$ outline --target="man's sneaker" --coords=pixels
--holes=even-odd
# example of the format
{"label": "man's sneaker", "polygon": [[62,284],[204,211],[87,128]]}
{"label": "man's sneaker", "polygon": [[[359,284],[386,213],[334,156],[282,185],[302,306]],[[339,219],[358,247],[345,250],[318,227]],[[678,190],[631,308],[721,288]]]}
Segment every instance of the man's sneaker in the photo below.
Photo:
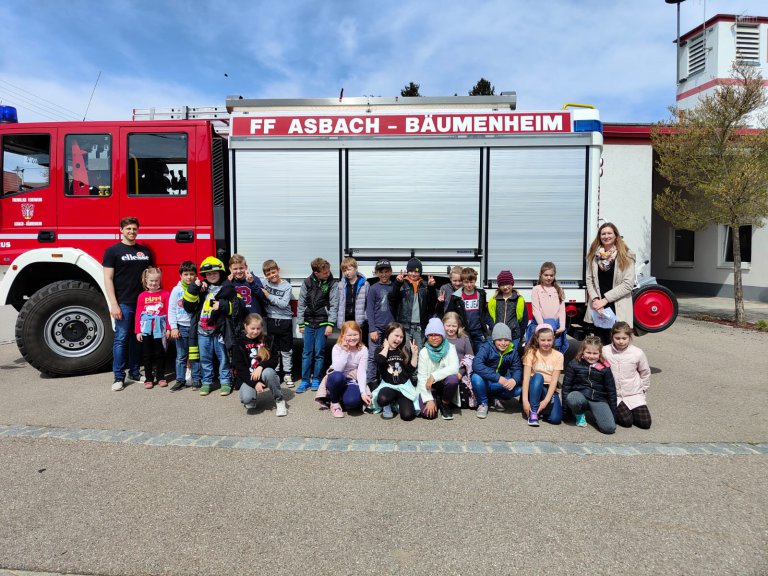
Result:
{"label": "man's sneaker", "polygon": [[310,382],[305,380],[302,380],[299,386],[295,390],[297,394],[300,394],[305,392],[310,389]]}
{"label": "man's sneaker", "polygon": [[145,381],[144,384],[144,388],[147,389],[151,389],[154,387],[154,383],[151,381]]}
{"label": "man's sneaker", "polygon": [[146,380],[145,376],[143,376],[139,373],[134,373],[136,374],[130,374],[128,375],[128,379],[134,382],[141,383],[145,382]]}
{"label": "man's sneaker", "polygon": [[387,405],[382,407],[382,410],[381,417],[386,420],[392,419],[394,418],[394,414],[391,405]]}
{"label": "man's sneaker", "polygon": [[528,418],[528,425],[536,427],[539,426],[539,418],[537,412],[533,411],[531,411]]}
{"label": "man's sneaker", "polygon": [[160,380],[159,380],[157,384],[160,387],[167,387],[168,385],[166,380],[164,379]]}
{"label": "man's sneaker", "polygon": [[289,374],[285,374],[283,380],[284,385],[289,388],[293,388],[295,384],[294,383],[292,376]]}
{"label": "man's sneaker", "polygon": [[330,407],[331,413],[333,417],[340,418],[344,417],[344,413],[339,403],[331,403]]}
{"label": "man's sneaker", "polygon": [[276,401],[276,416],[279,417],[287,416],[288,414],[286,403],[284,400],[278,400],[280,401]]}
{"label": "man's sneaker", "polygon": [[500,412],[505,412],[506,408],[503,403],[499,399],[495,399],[493,405],[493,409]]}
{"label": "man's sneaker", "polygon": [[582,413],[576,415],[576,426],[581,427],[585,427],[587,426],[587,422],[586,417],[584,413]]}
{"label": "man's sneaker", "polygon": [[116,392],[124,390],[124,382],[120,380],[115,380],[112,386],[111,385],[111,390]]}
{"label": "man's sneaker", "polygon": [[487,417],[488,413],[488,405],[484,404],[479,404],[476,411],[476,416],[479,418],[483,419]]}
{"label": "man's sneaker", "polygon": [[438,404],[442,420],[453,420],[453,414],[451,406],[442,402],[438,401]]}
{"label": "man's sneaker", "polygon": [[319,389],[320,385],[320,380],[316,378],[313,378],[311,382],[311,389],[312,391],[316,391]]}
{"label": "man's sneaker", "polygon": [[202,385],[201,382],[197,381],[198,382],[193,382],[188,386],[191,388],[196,389],[200,389]]}
{"label": "man's sneaker", "polygon": [[180,390],[184,388],[185,386],[185,382],[177,380],[169,389],[170,392],[175,392]]}
{"label": "man's sneaker", "polygon": [[230,395],[232,391],[232,387],[229,385],[221,385],[220,390],[220,396],[226,396]]}
{"label": "man's sneaker", "polygon": [[206,384],[207,385],[201,385],[199,389],[199,395],[201,396],[205,396],[209,395],[211,390],[210,391],[211,386]]}

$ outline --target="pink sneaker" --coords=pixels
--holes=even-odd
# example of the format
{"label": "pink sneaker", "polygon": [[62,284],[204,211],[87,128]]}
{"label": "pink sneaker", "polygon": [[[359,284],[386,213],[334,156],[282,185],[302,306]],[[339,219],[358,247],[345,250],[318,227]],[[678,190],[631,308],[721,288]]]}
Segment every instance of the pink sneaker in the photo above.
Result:
{"label": "pink sneaker", "polygon": [[331,403],[330,409],[331,411],[332,416],[338,418],[342,418],[344,417],[344,413],[339,403]]}
{"label": "pink sneaker", "polygon": [[158,386],[161,387],[167,387],[168,384],[166,380],[163,379],[158,381]]}
{"label": "pink sneaker", "polygon": [[152,381],[145,381],[144,384],[145,389],[152,389],[154,385]]}

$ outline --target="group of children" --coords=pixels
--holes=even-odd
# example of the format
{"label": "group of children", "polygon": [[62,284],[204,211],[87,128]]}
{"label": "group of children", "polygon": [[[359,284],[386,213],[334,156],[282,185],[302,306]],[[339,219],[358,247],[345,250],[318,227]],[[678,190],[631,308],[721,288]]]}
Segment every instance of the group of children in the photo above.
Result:
{"label": "group of children", "polygon": [[[615,323],[608,346],[593,335],[587,336],[573,360],[564,367],[567,343],[563,292],[557,282],[555,264],[545,261],[531,296],[532,320],[522,296],[514,289],[514,277],[507,269],[497,274],[497,292],[490,298],[476,286],[477,275],[472,268],[453,267],[448,283],[438,290],[433,276],[423,277],[421,261],[413,257],[394,279],[390,262],[382,259],[374,265],[378,282],[371,284],[360,273],[354,257],[341,261],[341,279],[335,281],[328,261],[318,257],[310,263],[312,272],[301,284],[297,311],[299,331],[303,338],[301,379],[295,393],[316,392],[315,399],[335,417],[344,417],[345,411],[365,409],[389,419],[437,418],[452,420],[454,407],[474,408],[477,418],[487,418],[489,408],[505,411],[504,401],[519,397],[527,424],[537,427],[541,420],[558,425],[569,412],[579,426],[586,426],[586,413],[590,411],[600,432],[611,434],[617,425],[650,428],[651,419],[645,399],[650,372],[644,353],[631,343],[632,329],[624,322]],[[222,397],[239,388],[240,400],[247,410],[256,407],[258,394],[268,390],[274,395],[277,416],[288,415],[280,384],[293,388],[291,284],[281,278],[277,262],[270,260],[263,262],[263,281],[252,273],[243,257],[236,254],[229,260],[229,275],[218,258],[205,258],[198,271],[192,261],[184,261],[179,267],[180,281],[169,294],[162,289],[160,269],[145,269],[136,314],[136,336],[142,345],[146,388],[165,385],[163,361],[167,338],[176,341],[176,380],[170,391],[194,386],[203,397],[211,393],[216,367]],[[325,345],[335,326],[341,328],[329,368],[325,371]],[[564,370],[562,393],[558,393],[559,379]]]}

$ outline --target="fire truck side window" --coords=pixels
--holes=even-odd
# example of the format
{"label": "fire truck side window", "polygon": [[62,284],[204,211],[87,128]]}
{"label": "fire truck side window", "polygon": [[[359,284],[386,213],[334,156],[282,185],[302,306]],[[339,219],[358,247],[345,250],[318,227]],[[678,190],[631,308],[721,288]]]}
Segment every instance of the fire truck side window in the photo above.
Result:
{"label": "fire truck side window", "polygon": [[188,168],[187,157],[188,141],[186,134],[170,133],[162,133],[148,134],[131,134],[128,138],[128,194],[147,196],[170,195],[186,195]]}
{"label": "fire truck side window", "polygon": [[50,179],[50,145],[51,137],[47,134],[32,134],[30,135],[7,135],[2,138],[2,195],[7,195],[27,192],[47,187]]}
{"label": "fire truck side window", "polygon": [[65,195],[74,197],[91,196],[111,196],[111,165],[112,155],[111,136],[107,134],[70,134],[65,137],[65,152],[66,168]]}

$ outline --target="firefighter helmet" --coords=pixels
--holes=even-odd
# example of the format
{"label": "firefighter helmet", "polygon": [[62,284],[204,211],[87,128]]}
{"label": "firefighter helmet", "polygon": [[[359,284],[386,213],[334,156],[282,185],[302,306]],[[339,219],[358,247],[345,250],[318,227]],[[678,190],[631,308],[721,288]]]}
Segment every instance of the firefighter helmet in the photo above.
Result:
{"label": "firefighter helmet", "polygon": [[199,270],[200,274],[204,274],[212,272],[224,272],[224,265],[222,261],[214,257],[208,257],[202,261]]}

